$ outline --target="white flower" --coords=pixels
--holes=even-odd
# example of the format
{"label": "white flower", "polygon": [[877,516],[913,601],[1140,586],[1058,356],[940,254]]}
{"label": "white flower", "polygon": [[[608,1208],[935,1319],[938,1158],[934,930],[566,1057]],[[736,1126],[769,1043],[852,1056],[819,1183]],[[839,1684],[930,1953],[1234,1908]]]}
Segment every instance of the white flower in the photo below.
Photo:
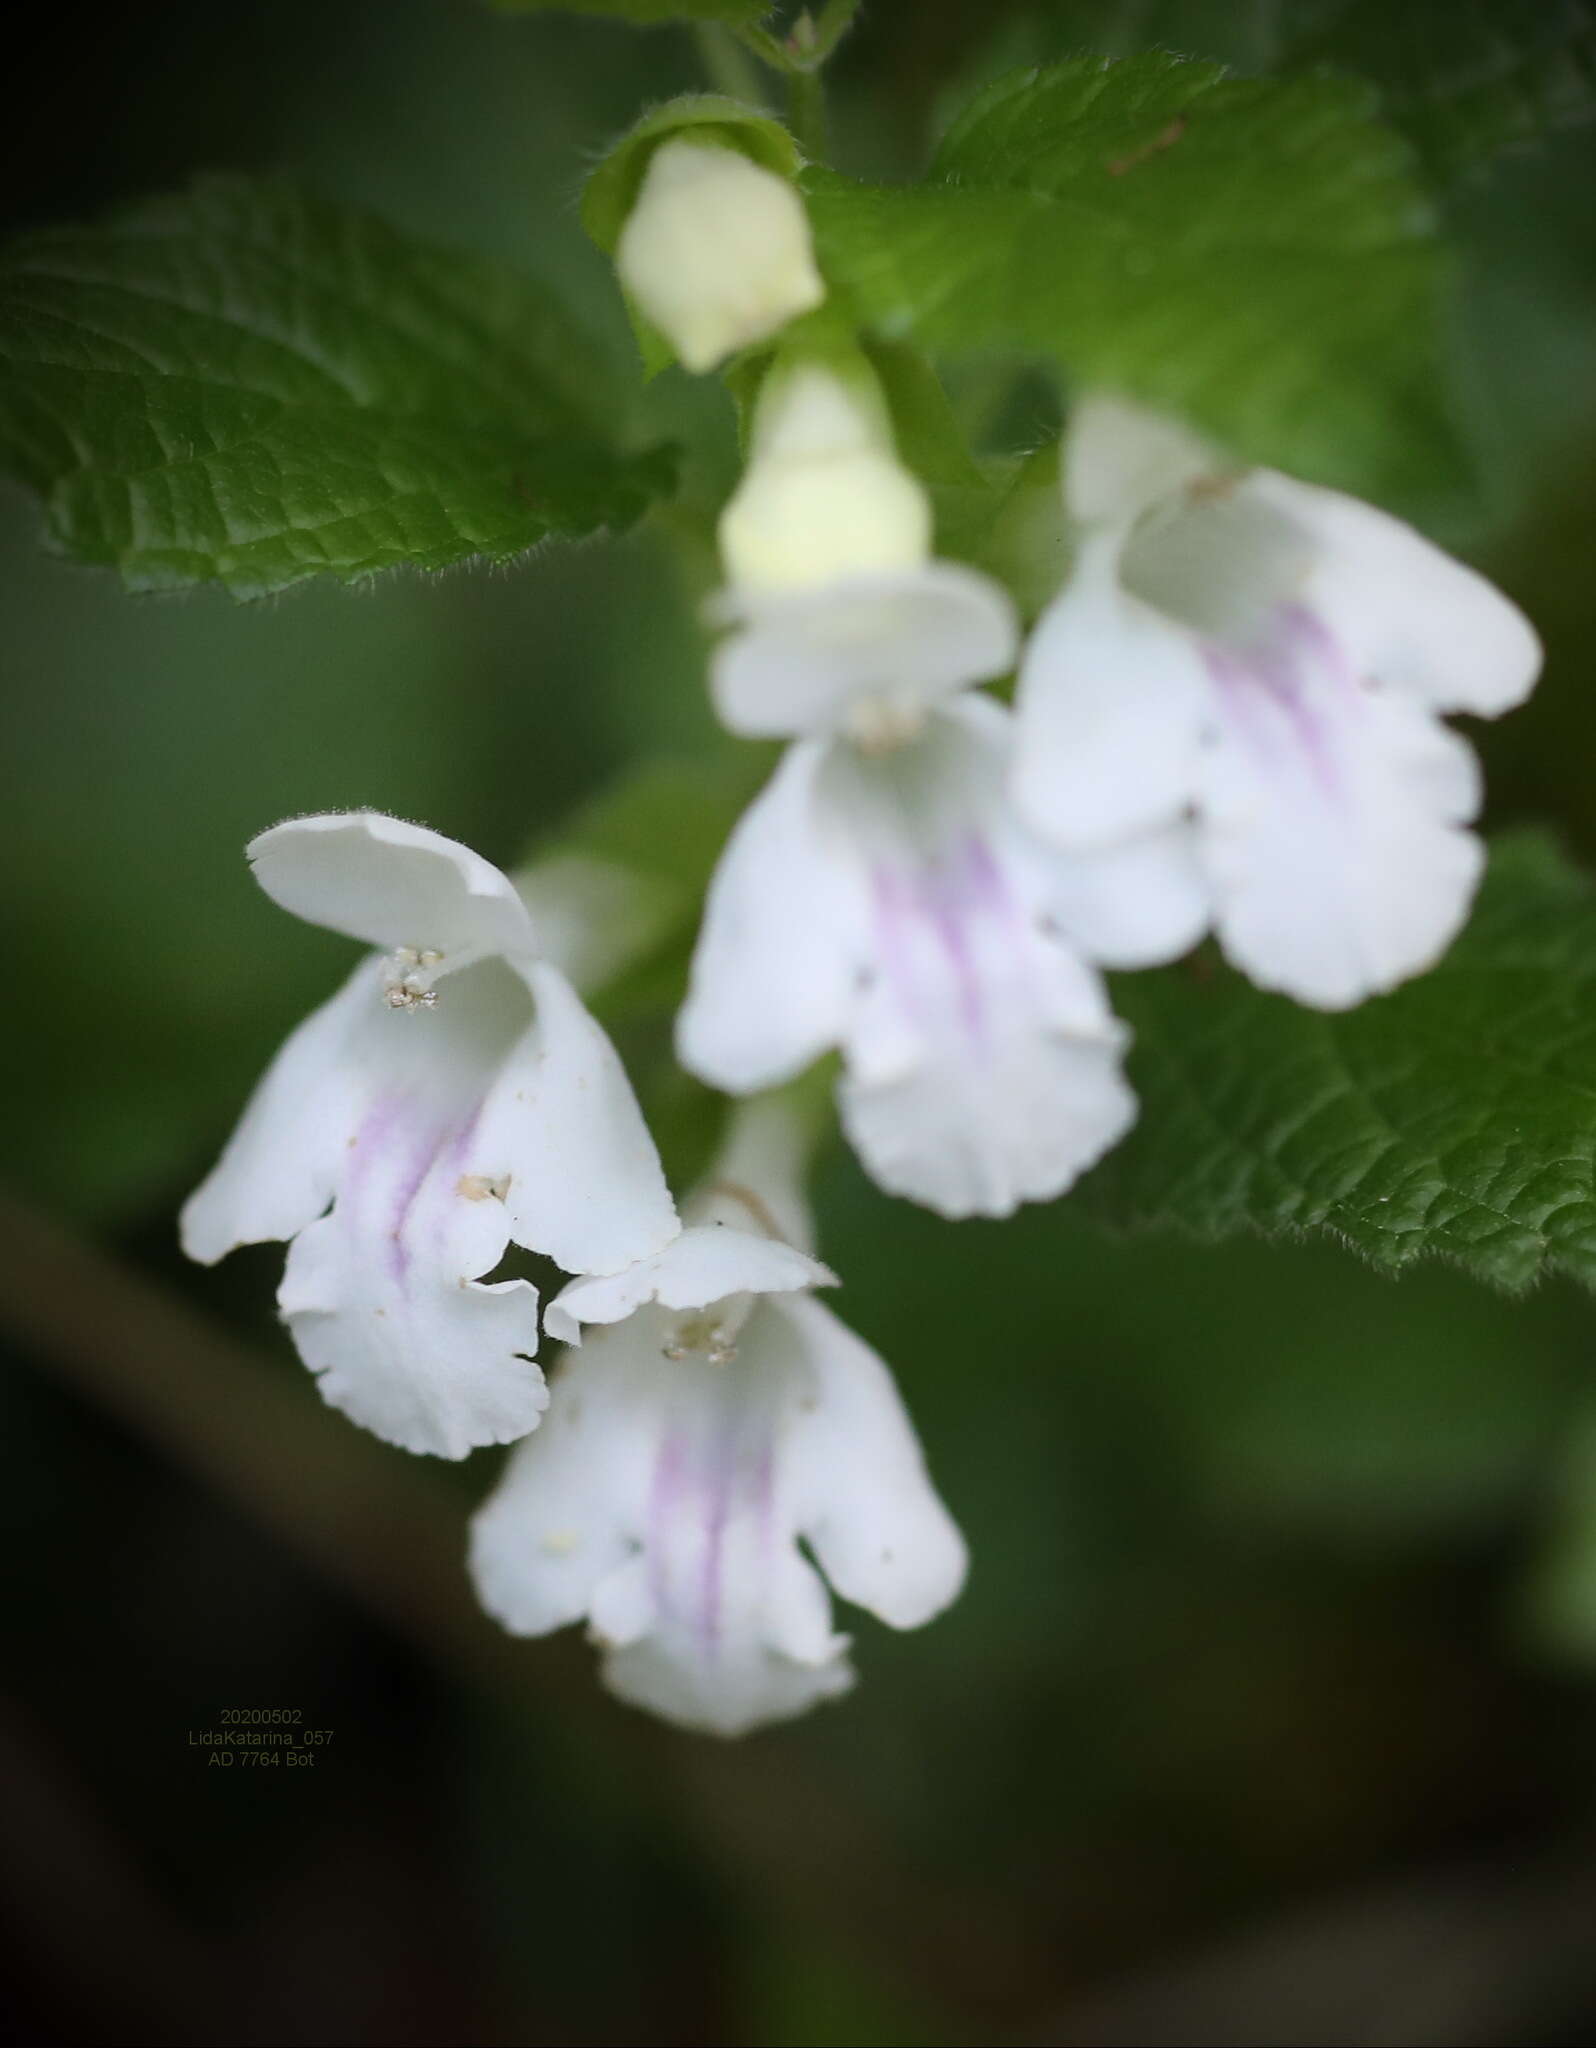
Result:
{"label": "white flower", "polygon": [[1136,1105],[1120,1069],[1125,1036],[1086,957],[1128,967],[1174,956],[1198,936],[1206,913],[1184,826],[1149,833],[1100,855],[1060,855],[1021,825],[1007,799],[1012,717],[992,699],[968,695],[928,715],[916,740],[891,752],[868,754],[840,737],[798,741],[736,829],[712,882],[676,1043],[684,1066],[734,1094],[782,1083],[834,1045],[846,1055],[839,1105],[847,1132],[877,1182],[951,1216],[998,1215],[1062,1191],[1130,1126]]}
{"label": "white flower", "polygon": [[1344,1008],[1421,970],[1439,955],[1465,918],[1483,856],[1467,825],[1479,808],[1479,776],[1472,750],[1440,722],[1445,711],[1494,716],[1524,699],[1538,674],[1541,650],[1527,620],[1489,584],[1384,512],[1269,470],[1227,471],[1219,455],[1176,425],[1101,396],[1079,406],[1066,444],[1065,494],[1082,536],[1074,576],[1036,629],[1021,670],[1015,796],[1024,813],[1060,845],[1099,848],[1194,812],[1214,922],[1226,954],[1257,983],[1326,1009]]}
{"label": "white flower", "polygon": [[649,320],[668,338],[687,370],[704,373],[734,352],[768,338],[792,318],[822,303],[826,290],[816,267],[808,221],[800,195],[789,182],[730,147],[680,138],[665,141],[653,152],[615,251],[619,281]]}
{"label": "white flower", "polygon": [[534,1427],[548,1398],[535,1356],[538,1296],[526,1280],[483,1282],[511,1242],[549,1255],[570,1272],[614,1272],[663,1245],[679,1227],[654,1149],[614,1051],[546,950],[523,902],[505,875],[453,840],[379,814],[357,812],[296,819],[261,834],[248,848],[256,878],[274,900],[308,920],[385,949],[385,957],[363,959],[341,991],[295,1030],[264,1077],[219,1163],[182,1212],[184,1249],[207,1264],[241,1243],[291,1239],[278,1305],[328,1401],[383,1438],[406,1448],[458,1459],[475,1445],[514,1440]]}
{"label": "white flower", "polygon": [[537,1636],[586,1617],[604,1652],[604,1681],[621,1697],[687,1727],[728,1735],[796,1714],[852,1684],[847,1638],[834,1632],[826,1583],[798,1546],[805,1542],[836,1592],[899,1629],[920,1626],[953,1601],[966,1573],[965,1545],[928,1479],[918,1444],[885,1364],[807,1292],[833,1277],[805,1252],[769,1237],[771,1226],[807,1231],[797,1187],[770,1150],[783,1142],[772,1106],[756,1105],[681,1236],[637,1274],[571,1284],[550,1308],[549,1326],[587,1339],[556,1368],[550,1412],[541,1430],[519,1447],[472,1528],[471,1566],[482,1602],[513,1633]]}
{"label": "white flower", "polygon": [[1018,641],[1013,608],[1000,586],[964,565],[931,559],[931,509],[920,483],[896,459],[884,402],[867,365],[800,360],[776,365],[766,377],[756,410],[752,462],[720,521],[721,548],[730,580],[711,616],[732,628],[712,659],[712,692],[721,719],[732,731],[751,736],[785,735],[835,728],[877,745],[911,737],[930,704],[1011,666]]}

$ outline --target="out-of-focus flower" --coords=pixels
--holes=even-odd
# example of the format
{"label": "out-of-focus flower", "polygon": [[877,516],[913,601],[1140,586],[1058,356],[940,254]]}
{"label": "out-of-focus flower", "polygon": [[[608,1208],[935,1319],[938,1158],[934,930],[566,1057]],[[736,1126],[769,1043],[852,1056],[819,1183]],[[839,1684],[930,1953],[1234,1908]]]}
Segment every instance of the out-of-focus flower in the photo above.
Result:
{"label": "out-of-focus flower", "polygon": [[752,460],[720,523],[720,540],[729,583],[714,605],[714,617],[731,628],[713,656],[712,689],[719,716],[735,732],[756,736],[842,731],[870,746],[889,746],[911,737],[929,706],[968,686],[1006,671],[1017,652],[1017,628],[1012,606],[1000,586],[971,568],[931,556],[931,511],[922,485],[896,458],[884,401],[867,365],[802,358],[774,366],[761,389],[755,417]]}
{"label": "out-of-focus flower", "polygon": [[736,1094],[786,1081],[832,1046],[845,1053],[839,1104],[847,1133],[877,1182],[951,1216],[1008,1214],[1019,1202],[1060,1193],[1131,1125],[1136,1104],[1120,1070],[1125,1037],[1089,959],[1128,966],[1174,957],[1198,936],[1206,909],[1183,826],[1148,833],[1102,854],[1059,854],[1017,820],[1007,796],[1012,717],[997,701],[969,694],[926,715],[914,740],[890,752],[865,752],[841,738],[797,742],[737,827],[711,885],[687,1000],[678,1021],[678,1054],[694,1073]]}
{"label": "out-of-focus flower", "polygon": [[1074,573],[1032,637],[1020,675],[1014,790],[1024,815],[1062,847],[1095,849],[1191,815],[1214,924],[1226,954],[1258,984],[1330,1010],[1349,1006],[1422,970],[1443,950],[1466,916],[1483,858],[1468,824],[1479,808],[1480,780],[1473,751],[1441,722],[1446,711],[1494,716],[1523,700],[1539,672],[1540,648],[1528,621],[1487,582],[1382,511],[1266,469],[1237,470],[1180,426],[1105,396],[1078,407],[1066,444],[1065,500],[1081,537]]}

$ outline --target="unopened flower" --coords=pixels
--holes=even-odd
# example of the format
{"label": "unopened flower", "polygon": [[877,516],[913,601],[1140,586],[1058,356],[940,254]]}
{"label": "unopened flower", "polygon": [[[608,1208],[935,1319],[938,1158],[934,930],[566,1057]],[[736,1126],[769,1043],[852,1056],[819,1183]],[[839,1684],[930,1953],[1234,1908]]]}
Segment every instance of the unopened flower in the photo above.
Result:
{"label": "unopened flower", "polygon": [[730,730],[755,737],[843,729],[867,744],[892,745],[912,735],[928,706],[1013,664],[1018,632],[1012,606],[1001,587],[968,566],[932,558],[930,506],[922,485],[896,458],[885,404],[868,366],[802,358],[773,367],[758,397],[750,465],[721,519],[720,542],[729,582],[714,605],[714,619],[731,629],[715,651],[711,680],[716,709]]}
{"label": "unopened flower", "polygon": [[1132,967],[1175,956],[1197,937],[1206,911],[1184,826],[1146,833],[1103,854],[1063,855],[1029,832],[1008,803],[1012,716],[996,700],[968,694],[925,715],[916,738],[893,751],[868,752],[839,736],[798,741],[739,824],[713,879],[676,1041],[684,1066],[730,1093],[749,1093],[788,1080],[833,1046],[845,1054],[839,1101],[846,1132],[877,1182],[952,1216],[1006,1214],[1022,1201],[1057,1195],[1112,1145],[1133,1120],[1136,1104],[1120,1070],[1125,1037],[1090,960]]}
{"label": "unopened flower", "polygon": [[771,1237],[775,1225],[808,1235],[800,1194],[780,1158],[786,1144],[771,1106],[757,1105],[703,1193],[689,1205],[683,1234],[634,1273],[570,1284],[549,1308],[549,1332],[584,1341],[557,1366],[548,1419],[513,1455],[498,1489],[474,1519],[470,1564],[483,1604],[513,1633],[536,1636],[585,1618],[604,1653],[604,1681],[621,1697],[688,1727],[728,1735],[799,1713],[852,1684],[848,1638],[834,1631],[827,1587],[900,1629],[923,1625],[957,1596],[967,1567],[963,1540],[932,1487],[912,1428],[885,1364],[810,1294],[833,1277],[804,1250]]}
{"label": "unopened flower", "polygon": [[1529,623],[1493,586],[1386,513],[1266,469],[1237,470],[1181,427],[1118,400],[1096,397],[1079,406],[1066,443],[1065,496],[1081,538],[1074,574],[1033,635],[1021,672],[1014,792],[1026,817],[1063,847],[1100,848],[1191,814],[1214,924],[1226,954],[1257,983],[1326,1009],[1345,1008],[1422,970],[1443,950],[1466,916],[1483,857],[1468,826],[1480,803],[1474,753],[1440,721],[1446,711],[1495,716],[1525,698],[1539,671],[1540,649]]}
{"label": "unopened flower", "polygon": [[791,319],[821,303],[826,293],[814,260],[810,228],[801,198],[790,182],[730,147],[683,137],[667,140],[654,150],[614,253],[619,279],[638,307],[671,343],[687,370],[707,372],[732,353],[770,337]]}
{"label": "unopened flower", "polygon": [[361,811],[296,819],[261,834],[247,849],[258,882],[295,914],[383,949],[361,961],[341,991],[295,1030],[267,1072],[217,1166],[183,1210],[182,1238],[189,1255],[209,1264],[240,1243],[291,1240],[278,1304],[327,1401],[403,1448],[457,1458],[478,1444],[513,1440],[535,1427],[547,1397],[536,1355],[538,1295],[527,1280],[484,1281],[512,1243],[545,1253],[571,1272],[613,1272],[661,1247],[679,1228],[655,1153],[619,1059],[561,971],[510,880],[467,849],[429,829]]}

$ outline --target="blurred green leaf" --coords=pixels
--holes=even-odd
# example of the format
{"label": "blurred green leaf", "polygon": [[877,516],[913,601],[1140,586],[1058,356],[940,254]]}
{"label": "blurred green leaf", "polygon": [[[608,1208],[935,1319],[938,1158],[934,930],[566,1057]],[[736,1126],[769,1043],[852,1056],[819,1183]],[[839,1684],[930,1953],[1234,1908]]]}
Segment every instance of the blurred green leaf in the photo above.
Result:
{"label": "blurred green leaf", "polygon": [[1267,69],[1275,53],[1291,38],[1336,19],[1349,0],[1255,0],[1241,8],[1232,0],[1041,0],[1040,17],[1055,48],[1087,49],[1115,57],[1154,47],[1200,56],[1248,69]]}
{"label": "blurred green leaf", "polygon": [[903,343],[877,341],[869,351],[872,366],[880,381],[891,417],[898,453],[930,491],[939,553],[973,558],[980,553],[1005,498],[1004,482],[989,476],[973,457],[959,422],[931,364],[916,350]]}
{"label": "blurred green leaf", "polygon": [[1393,994],[1342,1014],[1317,1013],[1256,990],[1230,972],[1206,967],[1121,979],[1116,1001],[1137,1034],[1130,1070],[1143,1104],[1138,1129],[1082,1186],[1083,1202],[1118,1225],[1174,1227],[1208,1239],[1253,1229],[1273,1236],[1322,1228],[1393,1273],[1424,1256],[1441,1256],[1502,1287],[1520,1290],[1551,1271],[1565,1271],[1596,1287],[1596,886],[1541,837],[1527,834],[1499,845],[1473,923],[1438,967]]}
{"label": "blurred green leaf", "polygon": [[1543,1651],[1588,1665],[1596,1658],[1596,1411],[1587,1406],[1566,1432],[1558,1472],[1551,1489],[1552,1501],[1546,1538],[1519,1598],[1520,1617],[1531,1641]]}
{"label": "blurred green leaf", "polygon": [[674,21],[689,20],[737,26],[758,26],[771,11],[771,0],[490,0],[490,4],[500,12],[513,13],[556,11],[588,15],[621,17],[643,26],[663,25]]}
{"label": "blurred green leaf", "polygon": [[821,170],[805,174],[824,270],[880,332],[939,351],[1006,350],[1051,356],[1076,380],[1113,387],[1192,420],[1248,457],[1377,497],[1424,497],[1456,487],[1462,463],[1438,368],[1439,251],[1402,142],[1373,118],[1373,89],[1337,79],[1226,80],[1218,68],[1157,54],[1109,64],[1088,57],[995,81],[952,126],[925,184],[906,188],[869,187]]}
{"label": "blurred green leaf", "polygon": [[1280,61],[1289,65],[1327,64],[1357,72],[1378,83],[1387,115],[1412,139],[1437,182],[1449,182],[1511,148],[1542,140],[1559,129],[1596,116],[1596,18],[1583,0],[1403,0],[1344,0],[1329,22],[1287,44]]}
{"label": "blurred green leaf", "polygon": [[665,454],[626,455],[614,439],[615,402],[591,346],[542,288],[483,262],[417,244],[368,215],[313,200],[285,184],[215,177],[183,196],[143,203],[99,227],[49,230],[13,244],[0,259],[0,462],[45,495],[51,545],[80,561],[116,565],[130,589],[174,588],[216,579],[238,597],[255,597],[320,573],[351,581],[400,564],[435,570],[478,556],[501,561],[545,540],[630,524],[672,479]]}
{"label": "blurred green leaf", "polygon": [[1414,143],[1436,183],[1447,184],[1513,147],[1532,143],[1596,113],[1596,26],[1589,0],[1331,0],[1258,0],[1243,8],[1228,0],[1050,0],[1006,27],[997,46],[982,56],[989,76],[1000,49],[1011,63],[1082,50],[1117,58],[1154,47],[1213,60],[1247,72],[1290,72],[1322,67],[1358,74],[1380,88],[1382,112]]}

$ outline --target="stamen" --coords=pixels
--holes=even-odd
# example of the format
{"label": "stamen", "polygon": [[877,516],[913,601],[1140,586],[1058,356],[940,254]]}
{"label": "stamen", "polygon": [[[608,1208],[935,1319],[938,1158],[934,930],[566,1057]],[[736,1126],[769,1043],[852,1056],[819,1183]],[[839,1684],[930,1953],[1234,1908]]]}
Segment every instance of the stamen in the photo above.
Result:
{"label": "stamen", "polygon": [[436,1006],[437,994],[433,984],[444,957],[442,951],[403,946],[396,949],[385,961],[384,999],[391,1009],[407,1011]]}
{"label": "stamen", "polygon": [[897,750],[918,738],[925,721],[925,705],[909,694],[888,689],[856,700],[850,707],[846,719],[846,731],[860,751],[868,756],[876,756]]}
{"label": "stamen", "polygon": [[759,1231],[769,1238],[778,1241],[784,1241],[784,1233],[769,1206],[758,1193],[741,1182],[723,1178],[713,1181],[704,1191],[707,1198],[721,1197],[739,1204],[748,1214]]}
{"label": "stamen", "polygon": [[699,1311],[681,1318],[673,1328],[668,1340],[662,1348],[662,1354],[669,1362],[678,1363],[692,1356],[701,1356],[712,1366],[724,1366],[734,1362],[738,1354],[735,1332],[720,1320]]}

